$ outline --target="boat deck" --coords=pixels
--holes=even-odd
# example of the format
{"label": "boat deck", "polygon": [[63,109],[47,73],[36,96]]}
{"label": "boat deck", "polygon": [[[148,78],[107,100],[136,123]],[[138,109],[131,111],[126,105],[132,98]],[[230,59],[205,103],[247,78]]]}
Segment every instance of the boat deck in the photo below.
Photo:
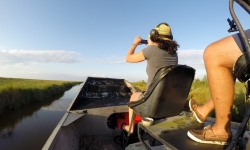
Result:
{"label": "boat deck", "polygon": [[111,135],[95,136],[97,135],[88,135],[80,137],[80,142],[79,149],[82,150],[92,149],[105,150],[122,150],[122,148],[120,144],[114,142],[114,137]]}
{"label": "boat deck", "polygon": [[[187,135],[188,130],[193,129],[201,129],[206,126],[209,125],[213,125],[214,123],[214,119],[210,118],[203,124],[198,123],[198,122],[187,115],[182,115],[180,116],[176,116],[165,119],[159,120],[154,122],[154,124],[150,126],[143,126],[140,122],[138,125],[139,127],[163,144],[168,148],[166,149],[176,150],[174,149],[185,150],[189,149],[192,150],[221,150],[226,149],[227,146],[223,146],[211,144],[204,144],[198,143],[190,139]],[[240,124],[234,123],[232,123],[232,131],[233,135],[235,134],[239,125]]]}
{"label": "boat deck", "polygon": [[[97,136],[93,135],[91,136],[82,136],[80,140],[79,150],[93,149],[104,150],[123,150],[121,144],[122,141],[118,141],[122,139],[117,138],[117,142],[114,141],[114,135],[109,135]],[[131,144],[126,147],[125,150],[146,150],[146,149],[139,141],[135,143],[133,143]],[[145,142],[148,146],[149,146],[151,150],[166,150],[166,148],[164,145],[160,145],[151,147],[147,139]]]}
{"label": "boat deck", "polygon": [[[138,124],[139,128],[143,129],[146,134],[142,134],[142,138],[145,143],[153,150],[211,150],[223,150],[227,148],[227,146],[223,146],[210,144],[206,144],[198,143],[190,139],[187,135],[188,130],[193,129],[201,129],[205,126],[214,124],[214,118],[208,118],[204,124],[199,123],[191,117],[189,112],[185,112],[185,114],[155,121],[153,125],[149,126],[144,126],[140,123]],[[121,130],[116,130],[116,134],[110,135],[82,136],[80,140],[82,145],[82,148],[80,145],[80,149],[84,149],[89,148],[93,146],[100,149],[122,150],[121,144],[119,140],[123,140],[118,138],[116,143],[114,139],[115,135],[120,135]],[[142,143],[138,141],[127,146],[124,150],[146,150]],[[157,145],[153,146],[149,144],[149,140],[148,135],[149,135],[157,140]],[[240,124],[232,122],[232,132],[234,136]],[[162,145],[158,144],[162,142]]]}

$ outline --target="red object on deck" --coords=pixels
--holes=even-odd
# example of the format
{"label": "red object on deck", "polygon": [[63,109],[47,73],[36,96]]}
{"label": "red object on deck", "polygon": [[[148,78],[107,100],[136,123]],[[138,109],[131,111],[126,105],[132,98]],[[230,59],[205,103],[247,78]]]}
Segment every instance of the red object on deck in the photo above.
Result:
{"label": "red object on deck", "polygon": [[[117,114],[117,127],[118,129],[122,129],[122,125],[124,122],[127,126],[129,123],[129,114],[130,113],[127,112],[123,113]],[[134,123],[135,125],[139,123],[137,122],[141,122],[142,118],[140,116],[136,115]]]}

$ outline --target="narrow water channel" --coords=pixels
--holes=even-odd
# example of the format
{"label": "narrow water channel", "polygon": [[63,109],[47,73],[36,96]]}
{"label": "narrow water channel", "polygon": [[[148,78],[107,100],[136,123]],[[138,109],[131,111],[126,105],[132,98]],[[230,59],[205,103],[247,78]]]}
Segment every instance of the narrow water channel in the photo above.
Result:
{"label": "narrow water channel", "polygon": [[78,85],[73,87],[62,95],[57,96],[52,99],[37,103],[32,105],[26,106],[19,110],[10,112],[0,117],[0,150],[41,150],[43,146],[54,129],[66,111],[72,101],[75,97],[79,91],[82,85]]}

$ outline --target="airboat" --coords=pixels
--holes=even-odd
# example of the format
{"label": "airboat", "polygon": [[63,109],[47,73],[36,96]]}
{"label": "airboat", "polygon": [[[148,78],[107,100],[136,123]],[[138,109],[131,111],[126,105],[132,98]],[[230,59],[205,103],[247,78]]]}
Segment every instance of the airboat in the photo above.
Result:
{"label": "airboat", "polygon": [[[73,100],[69,107],[60,121],[57,125],[45,144],[42,149],[45,150],[134,150],[143,149],[161,150],[165,149],[170,150],[205,150],[242,149],[241,142],[244,132],[248,130],[247,125],[250,115],[250,106],[245,116],[241,123],[237,123],[231,122],[233,138],[229,145],[223,145],[203,144],[195,142],[187,137],[187,131],[196,128],[202,128],[205,126],[214,124],[215,119],[208,117],[204,124],[199,124],[193,118],[191,112],[182,110],[187,100],[187,97],[195,75],[195,69],[186,65],[173,65],[175,66],[164,67],[158,70],[151,84],[145,92],[143,97],[139,101],[133,102],[129,102],[130,97],[133,93],[142,91],[124,79],[106,78],[88,77]],[[239,57],[234,67],[234,74],[239,81],[249,85],[250,71],[250,48],[249,43],[243,29],[234,12],[232,3],[236,2],[250,14],[250,0],[230,0],[229,3],[230,12],[232,16],[232,20],[228,19],[230,27],[229,32],[238,31],[241,35],[247,51],[243,55]],[[135,124],[135,132],[131,134],[122,129],[122,125],[129,123],[128,111],[128,107],[132,108],[134,111],[131,123]],[[153,124],[149,126],[144,124],[143,121],[147,117],[155,119]]]}

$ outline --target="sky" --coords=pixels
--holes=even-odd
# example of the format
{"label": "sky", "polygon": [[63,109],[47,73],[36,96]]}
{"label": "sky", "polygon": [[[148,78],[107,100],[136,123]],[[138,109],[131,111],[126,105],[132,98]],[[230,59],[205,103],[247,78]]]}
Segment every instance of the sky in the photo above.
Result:
{"label": "sky", "polygon": [[[145,40],[150,32],[158,23],[164,22],[168,23],[171,27],[174,39],[180,46],[178,50],[179,64],[184,64],[193,67],[196,71],[195,78],[203,78],[206,73],[203,60],[203,54],[204,50],[209,44],[226,36],[234,34],[228,32],[229,26],[227,19],[232,18],[229,11],[229,0],[211,0],[207,1],[195,0],[150,0],[73,0],[0,0],[0,77],[33,79],[83,81],[88,77],[103,77],[124,79],[130,82],[134,82],[143,80],[147,82],[146,65],[146,61],[138,63],[129,63],[125,61],[125,57],[136,36],[140,36]],[[249,14],[236,3],[234,4],[235,12],[244,29],[249,28],[250,21]],[[138,45],[135,52],[145,49],[145,45]]]}

